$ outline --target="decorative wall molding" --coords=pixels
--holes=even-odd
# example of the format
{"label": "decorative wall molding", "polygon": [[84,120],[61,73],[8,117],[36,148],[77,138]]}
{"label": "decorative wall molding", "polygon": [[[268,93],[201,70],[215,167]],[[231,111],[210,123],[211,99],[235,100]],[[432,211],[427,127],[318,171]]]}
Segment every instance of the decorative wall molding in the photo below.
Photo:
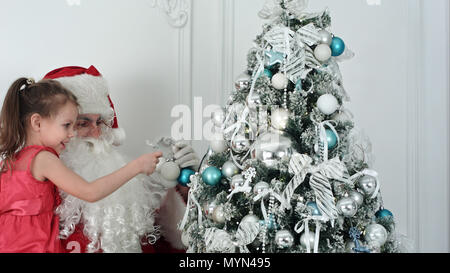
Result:
{"label": "decorative wall molding", "polygon": [[237,75],[235,75],[234,67],[235,27],[235,0],[222,1],[219,12],[219,24],[222,34],[218,44],[221,57],[221,62],[219,63],[218,74],[218,87],[216,99],[221,105],[225,105],[229,94],[233,91],[234,85],[234,80]]}
{"label": "decorative wall molding", "polygon": [[[421,28],[423,19],[422,10],[422,0],[412,0],[408,2],[407,12],[408,14],[408,36],[410,40],[408,51],[408,61],[407,65],[408,69],[407,82],[407,142],[407,171],[406,175],[407,185],[406,193],[407,203],[407,236],[414,241],[414,246],[416,251],[420,251],[422,245],[420,235],[420,205],[419,190],[420,164],[421,144],[423,141],[422,129],[423,119],[423,100],[422,95],[423,83],[421,75],[423,75],[423,67],[422,58],[418,57],[423,53],[423,44],[417,41],[417,37],[423,37],[422,33],[417,33]],[[414,42],[412,37],[416,37],[416,41]]]}
{"label": "decorative wall molding", "polygon": [[150,4],[152,8],[158,7],[167,15],[169,24],[176,28],[184,28],[189,20],[191,4],[191,0],[149,0]]}
{"label": "decorative wall molding", "polygon": [[[178,27],[178,71],[178,103],[188,105],[192,110],[192,101],[193,97],[192,90],[192,34],[192,20],[187,20],[182,27]],[[186,15],[186,18],[190,18],[192,13],[192,0],[172,0],[179,3],[180,1],[184,3],[186,9],[183,11]],[[166,2],[171,2],[171,0],[166,0]]]}

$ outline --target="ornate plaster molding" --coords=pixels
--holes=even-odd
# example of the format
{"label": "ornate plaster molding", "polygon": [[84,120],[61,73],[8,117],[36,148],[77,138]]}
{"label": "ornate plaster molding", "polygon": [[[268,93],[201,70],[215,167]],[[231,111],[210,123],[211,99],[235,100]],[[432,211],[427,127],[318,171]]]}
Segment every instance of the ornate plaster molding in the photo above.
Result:
{"label": "ornate plaster molding", "polygon": [[189,19],[189,12],[190,6],[188,0],[149,0],[151,7],[154,8],[158,7],[164,12],[165,12],[168,17],[168,21],[170,25],[176,28],[183,28],[187,23]]}

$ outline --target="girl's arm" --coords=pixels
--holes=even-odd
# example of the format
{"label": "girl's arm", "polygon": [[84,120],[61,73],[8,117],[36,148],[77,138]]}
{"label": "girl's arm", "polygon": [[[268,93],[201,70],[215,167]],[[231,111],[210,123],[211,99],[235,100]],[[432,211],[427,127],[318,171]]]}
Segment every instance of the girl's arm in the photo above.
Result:
{"label": "girl's arm", "polygon": [[53,154],[47,151],[41,151],[34,159],[31,166],[31,172],[36,179],[43,178],[47,178],[63,191],[71,195],[88,202],[95,202],[101,200],[115,191],[138,174],[143,173],[149,175],[153,172],[158,162],[158,158],[162,156],[160,152],[144,155],[132,161],[120,169],[108,175],[89,183],[77,174],[65,166],[59,158]]}

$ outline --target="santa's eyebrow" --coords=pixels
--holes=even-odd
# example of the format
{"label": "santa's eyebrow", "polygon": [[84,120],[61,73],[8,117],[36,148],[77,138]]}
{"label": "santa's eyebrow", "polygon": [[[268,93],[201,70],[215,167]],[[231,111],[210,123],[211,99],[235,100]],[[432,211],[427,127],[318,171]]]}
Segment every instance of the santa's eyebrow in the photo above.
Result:
{"label": "santa's eyebrow", "polygon": [[[76,119],[80,120],[89,121],[89,122],[93,121],[93,120],[87,117],[79,117]],[[102,120],[102,117],[99,117],[97,120],[97,122]]]}

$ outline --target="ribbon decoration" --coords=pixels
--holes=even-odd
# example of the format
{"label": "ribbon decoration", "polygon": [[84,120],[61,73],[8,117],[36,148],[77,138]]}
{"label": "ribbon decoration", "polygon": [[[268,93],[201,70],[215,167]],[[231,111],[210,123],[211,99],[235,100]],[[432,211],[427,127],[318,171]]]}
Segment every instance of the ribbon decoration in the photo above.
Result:
{"label": "ribbon decoration", "polygon": [[253,188],[249,185],[252,180],[256,175],[256,170],[252,167],[242,173],[245,178],[245,182],[243,186],[238,186],[226,197],[229,199],[231,199],[233,195],[237,193],[242,192],[250,193],[252,189]]}
{"label": "ribbon decoration", "polygon": [[264,204],[264,197],[270,194],[280,202],[282,207],[289,205],[284,203],[287,201],[278,193],[273,190],[275,189],[270,188],[269,189],[265,189],[259,193],[254,197],[253,201],[256,202],[259,200],[261,200],[261,209],[263,216],[264,220],[266,223],[270,220],[268,216],[267,211]]}
{"label": "ribbon decoration", "polygon": [[328,142],[327,137],[326,130],[325,126],[329,127],[337,137],[337,145],[339,145],[340,141],[339,135],[336,130],[332,124],[333,121],[329,121],[317,122],[313,120],[314,123],[316,123],[316,131],[318,132],[319,138],[319,148],[323,143],[323,148],[320,152],[322,157],[324,161],[328,161]]}
{"label": "ribbon decoration", "polygon": [[179,230],[183,230],[187,222],[190,209],[193,204],[191,203],[194,203],[197,208],[198,218],[198,225],[202,227],[203,219],[202,212],[202,208],[198,202],[195,196],[198,190],[199,186],[199,178],[196,174],[190,177],[190,179],[191,183],[187,185],[190,187],[185,213],[181,223],[180,224]]}
{"label": "ribbon decoration", "polygon": [[234,237],[227,232],[221,229],[215,228],[208,228],[205,232],[205,236],[206,251],[209,253],[213,253],[217,252],[224,253],[236,253],[236,247],[240,247],[239,248],[240,253],[250,253],[246,246],[254,241],[258,235],[260,231],[260,226],[259,222],[249,222],[240,223],[237,231]]}
{"label": "ribbon decoration", "polygon": [[[307,253],[311,253],[310,239],[309,221],[313,220],[316,224],[315,236],[314,245],[314,253],[318,253],[318,249],[320,237],[320,231],[322,226],[321,222],[325,222],[329,219],[325,216],[319,215],[321,216],[316,216],[301,214],[304,218],[303,220],[298,222],[294,227],[294,231],[299,234],[304,231],[305,231],[306,238],[307,236],[306,243]],[[302,225],[299,227],[300,223]]]}
{"label": "ribbon decoration", "polygon": [[358,180],[361,176],[365,176],[366,175],[374,177],[376,181],[376,187],[375,191],[371,197],[370,198],[370,199],[374,199],[377,197],[378,193],[380,190],[380,184],[378,178],[378,174],[376,171],[368,169],[364,169],[363,171],[357,173],[351,177],[350,178],[351,181],[354,181],[355,184],[357,179]]}
{"label": "ribbon decoration", "polygon": [[303,11],[307,8],[308,0],[266,0],[266,1],[262,10],[258,12],[258,16],[263,19],[268,20],[273,20],[278,18],[284,11],[281,7],[280,3],[284,2],[287,10],[295,16],[300,17],[303,15]]}
{"label": "ribbon decoration", "polygon": [[280,209],[291,209],[290,201],[295,190],[299,186],[303,183],[307,174],[311,174],[310,181],[310,186],[314,191],[316,198],[316,202],[319,209],[322,214],[331,220],[338,219],[338,212],[336,208],[334,198],[329,179],[334,179],[338,180],[343,178],[346,169],[344,164],[337,158],[324,162],[316,166],[312,165],[313,160],[307,155],[303,155],[296,152],[292,157],[289,166],[289,172],[293,173],[294,176],[285,189],[282,194],[283,201]]}
{"label": "ribbon decoration", "polygon": [[328,64],[326,67],[324,66],[317,67],[317,69],[326,73],[332,76],[333,80],[333,89],[338,90],[344,101],[350,101],[350,98],[344,87],[342,74],[341,73],[338,65],[335,59],[331,58],[328,62]]}

